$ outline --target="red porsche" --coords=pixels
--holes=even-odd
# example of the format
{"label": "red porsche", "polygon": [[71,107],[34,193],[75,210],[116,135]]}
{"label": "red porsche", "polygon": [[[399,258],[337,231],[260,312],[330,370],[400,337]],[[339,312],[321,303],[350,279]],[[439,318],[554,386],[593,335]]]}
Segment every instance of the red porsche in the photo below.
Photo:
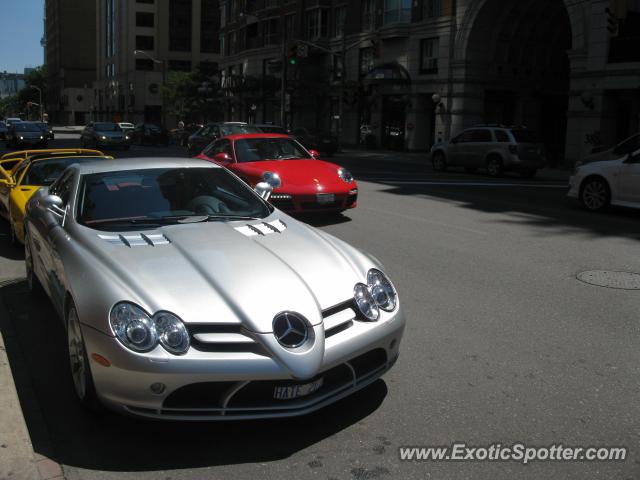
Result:
{"label": "red porsche", "polygon": [[349,171],[335,164],[317,159],[318,153],[312,150],[308,151],[294,139],[287,135],[262,133],[230,135],[217,140],[204,149],[196,158],[208,160],[229,169],[250,185],[254,186],[272,174],[277,172],[283,184],[274,190],[269,201],[280,209],[289,212],[331,211],[337,212],[356,207],[358,190],[356,182]]}

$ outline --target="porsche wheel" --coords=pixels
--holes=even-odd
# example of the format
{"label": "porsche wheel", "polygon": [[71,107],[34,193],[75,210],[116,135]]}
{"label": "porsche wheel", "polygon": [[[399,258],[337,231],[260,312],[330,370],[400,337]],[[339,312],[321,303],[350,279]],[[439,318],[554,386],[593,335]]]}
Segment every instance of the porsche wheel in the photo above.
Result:
{"label": "porsche wheel", "polygon": [[80,323],[75,306],[71,305],[68,310],[67,317],[67,337],[68,351],[71,374],[76,394],[82,405],[86,408],[93,411],[98,410],[100,405],[96,394],[88,359],[82,334]]}

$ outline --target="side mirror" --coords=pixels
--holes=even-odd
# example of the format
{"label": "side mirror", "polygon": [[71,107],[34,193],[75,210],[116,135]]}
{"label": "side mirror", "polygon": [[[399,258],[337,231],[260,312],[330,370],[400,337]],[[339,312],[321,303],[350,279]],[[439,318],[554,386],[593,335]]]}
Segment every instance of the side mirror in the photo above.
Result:
{"label": "side mirror", "polygon": [[320,157],[320,153],[316,150],[312,149],[310,149],[309,152],[314,159],[316,159]]}
{"label": "side mirror", "polygon": [[213,160],[218,163],[223,163],[225,164],[230,162],[231,160],[230,156],[226,153],[217,153],[216,155],[215,153]]}
{"label": "side mirror", "polygon": [[254,190],[263,200],[268,201],[273,191],[273,187],[268,183],[264,181],[259,183],[255,186]]}
{"label": "side mirror", "polygon": [[66,213],[62,199],[56,195],[46,195],[41,201],[44,208],[55,216],[62,220],[61,224],[64,224]]}
{"label": "side mirror", "polygon": [[277,173],[268,171],[263,174],[263,181],[269,184],[272,188],[272,189],[276,189],[280,187],[282,184],[282,182],[280,177]]}

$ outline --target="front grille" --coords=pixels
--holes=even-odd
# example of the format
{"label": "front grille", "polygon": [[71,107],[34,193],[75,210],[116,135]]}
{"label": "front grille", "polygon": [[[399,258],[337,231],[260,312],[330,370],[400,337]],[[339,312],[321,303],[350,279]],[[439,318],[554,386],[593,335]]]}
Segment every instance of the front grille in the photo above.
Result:
{"label": "front grille", "polygon": [[[195,416],[202,415],[208,416],[215,415],[233,416],[237,415],[264,414],[266,409],[272,412],[284,412],[307,408],[348,389],[353,388],[380,373],[388,366],[385,350],[380,348],[368,352],[306,380],[256,380],[245,383],[229,381],[196,383],[179,388],[170,394],[164,401],[162,409],[153,413],[161,415]],[[322,386],[316,391],[306,396],[282,400],[274,398],[275,388],[306,385],[314,382],[323,378]]]}
{"label": "front grille", "polygon": [[190,324],[186,326],[190,336],[191,346],[198,351],[207,352],[243,352],[266,356],[268,355],[266,351],[262,345],[254,340],[246,330],[240,324]]}

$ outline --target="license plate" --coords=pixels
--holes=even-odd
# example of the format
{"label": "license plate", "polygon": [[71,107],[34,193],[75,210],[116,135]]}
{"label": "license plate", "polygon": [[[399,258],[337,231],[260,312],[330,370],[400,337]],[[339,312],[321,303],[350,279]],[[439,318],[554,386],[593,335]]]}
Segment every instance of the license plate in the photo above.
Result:
{"label": "license plate", "polygon": [[317,200],[318,204],[330,204],[335,202],[335,194],[317,194]]}
{"label": "license plate", "polygon": [[283,400],[293,399],[309,395],[315,392],[321,388],[323,384],[323,377],[313,382],[305,384],[290,386],[274,387],[274,399]]}

